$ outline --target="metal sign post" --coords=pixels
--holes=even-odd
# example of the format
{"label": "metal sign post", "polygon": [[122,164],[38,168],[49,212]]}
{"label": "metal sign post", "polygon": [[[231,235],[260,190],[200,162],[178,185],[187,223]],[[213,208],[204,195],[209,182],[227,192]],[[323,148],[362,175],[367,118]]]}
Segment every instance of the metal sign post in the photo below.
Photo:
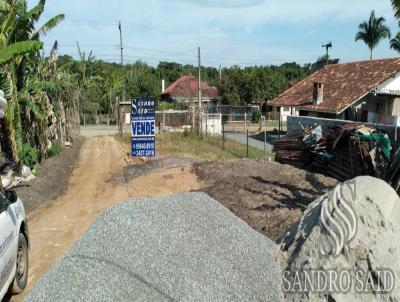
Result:
{"label": "metal sign post", "polygon": [[132,156],[137,157],[155,157],[155,99],[151,97],[147,97],[145,98],[133,98],[131,101],[131,125],[132,147]]}

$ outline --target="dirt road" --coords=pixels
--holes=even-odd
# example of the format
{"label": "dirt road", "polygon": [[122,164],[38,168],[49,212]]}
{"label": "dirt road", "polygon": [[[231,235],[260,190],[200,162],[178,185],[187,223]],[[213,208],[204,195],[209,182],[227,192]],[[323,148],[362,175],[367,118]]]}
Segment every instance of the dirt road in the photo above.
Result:
{"label": "dirt road", "polygon": [[124,159],[127,151],[124,146],[116,141],[112,136],[92,137],[87,139],[82,146],[78,163],[70,179],[66,191],[60,196],[43,204],[31,213],[28,218],[31,240],[29,284],[27,289],[22,296],[13,297],[12,301],[22,301],[24,297],[41,276],[52,267],[84,232],[102,209],[114,203],[134,197],[149,196],[159,196],[199,189],[201,186],[191,169],[181,168],[168,169],[144,175],[127,182],[114,183],[111,176],[120,173],[127,164]]}
{"label": "dirt road", "polygon": [[[206,192],[259,232],[274,240],[301,215],[307,204],[334,186],[338,181],[320,175],[299,170],[293,167],[270,162],[254,160],[205,161],[190,154],[178,154],[167,149],[158,149],[159,159],[143,161],[126,156],[129,146],[128,142],[120,143],[111,136],[94,136],[90,132],[81,148],[71,176],[64,192],[56,198],[39,200],[38,205],[28,216],[31,239],[30,266],[28,289],[22,296],[13,297],[13,301],[21,301],[42,275],[56,263],[91,224],[101,210],[117,202],[138,197],[155,197],[173,194],[178,192],[199,191]],[[59,181],[42,179],[50,191]]]}

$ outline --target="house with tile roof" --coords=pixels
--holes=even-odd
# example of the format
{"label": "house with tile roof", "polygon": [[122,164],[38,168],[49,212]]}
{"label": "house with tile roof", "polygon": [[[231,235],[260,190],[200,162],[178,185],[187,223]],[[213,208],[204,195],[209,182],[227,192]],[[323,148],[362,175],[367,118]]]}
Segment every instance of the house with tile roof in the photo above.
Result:
{"label": "house with tile roof", "polygon": [[363,122],[387,124],[398,124],[398,118],[400,114],[400,58],[387,59],[364,61],[341,64],[328,65],[293,86],[274,99],[270,104],[274,111],[280,112],[283,121],[287,115],[308,116],[341,119]]}
{"label": "house with tile roof", "polygon": [[[161,100],[166,101],[173,101],[183,103],[192,103],[190,102],[198,103],[198,78],[193,76],[182,76],[177,80],[166,88],[161,94]],[[207,82],[201,82],[202,102],[204,103],[217,102],[219,98],[218,90],[215,86],[210,86]]]}

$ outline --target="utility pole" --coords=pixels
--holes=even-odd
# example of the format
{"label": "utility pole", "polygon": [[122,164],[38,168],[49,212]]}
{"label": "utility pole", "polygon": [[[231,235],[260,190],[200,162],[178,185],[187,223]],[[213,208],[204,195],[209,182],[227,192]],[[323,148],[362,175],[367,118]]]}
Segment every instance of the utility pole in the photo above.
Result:
{"label": "utility pole", "polygon": [[192,114],[191,119],[192,117],[192,132],[194,131],[195,127],[195,105],[193,101],[193,99],[194,95],[192,95],[191,84],[192,72],[190,66],[189,69],[189,85],[188,89],[189,93],[189,101]]}
{"label": "utility pole", "polygon": [[121,21],[119,21],[119,25],[120,41],[120,50],[121,62],[122,67],[124,63],[123,62],[123,50],[122,35],[122,30]]}
{"label": "utility pole", "polygon": [[219,79],[221,82],[222,78],[222,72],[221,65],[219,65]]}
{"label": "utility pole", "polygon": [[[122,96],[121,101],[124,102],[125,102],[125,95],[124,80],[124,76],[123,72],[124,68],[123,53],[122,31],[121,21],[119,21],[119,27],[118,25],[120,36],[120,50],[121,62],[122,76],[123,80],[122,89]],[[118,122],[119,134],[122,135],[122,116],[121,107],[119,103],[118,104]]]}
{"label": "utility pole", "polygon": [[199,123],[199,130],[201,133],[202,123],[202,100],[201,81],[201,54],[200,47],[198,47],[198,97]]}

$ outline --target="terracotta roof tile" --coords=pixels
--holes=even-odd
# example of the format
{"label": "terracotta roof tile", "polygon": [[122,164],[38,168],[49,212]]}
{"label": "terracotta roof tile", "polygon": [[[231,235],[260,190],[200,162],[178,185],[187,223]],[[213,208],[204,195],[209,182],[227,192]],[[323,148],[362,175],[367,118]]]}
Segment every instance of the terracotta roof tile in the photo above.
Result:
{"label": "terracotta roof tile", "polygon": [[[183,76],[169,86],[165,91],[160,94],[163,95],[168,95],[168,94],[172,97],[190,97],[188,96],[197,97],[198,95],[198,78],[191,76]],[[201,82],[202,97],[214,98],[218,98],[218,90],[216,87],[212,86],[205,82]]]}
{"label": "terracotta roof tile", "polygon": [[[395,74],[400,71],[400,58],[387,59],[357,62],[342,64],[329,65],[311,75],[302,81],[290,88],[273,100],[271,104],[281,106],[295,106],[304,107],[312,110],[334,112],[341,112],[368,93],[371,90]],[[317,105],[313,105],[313,82],[324,83],[324,101]]]}

